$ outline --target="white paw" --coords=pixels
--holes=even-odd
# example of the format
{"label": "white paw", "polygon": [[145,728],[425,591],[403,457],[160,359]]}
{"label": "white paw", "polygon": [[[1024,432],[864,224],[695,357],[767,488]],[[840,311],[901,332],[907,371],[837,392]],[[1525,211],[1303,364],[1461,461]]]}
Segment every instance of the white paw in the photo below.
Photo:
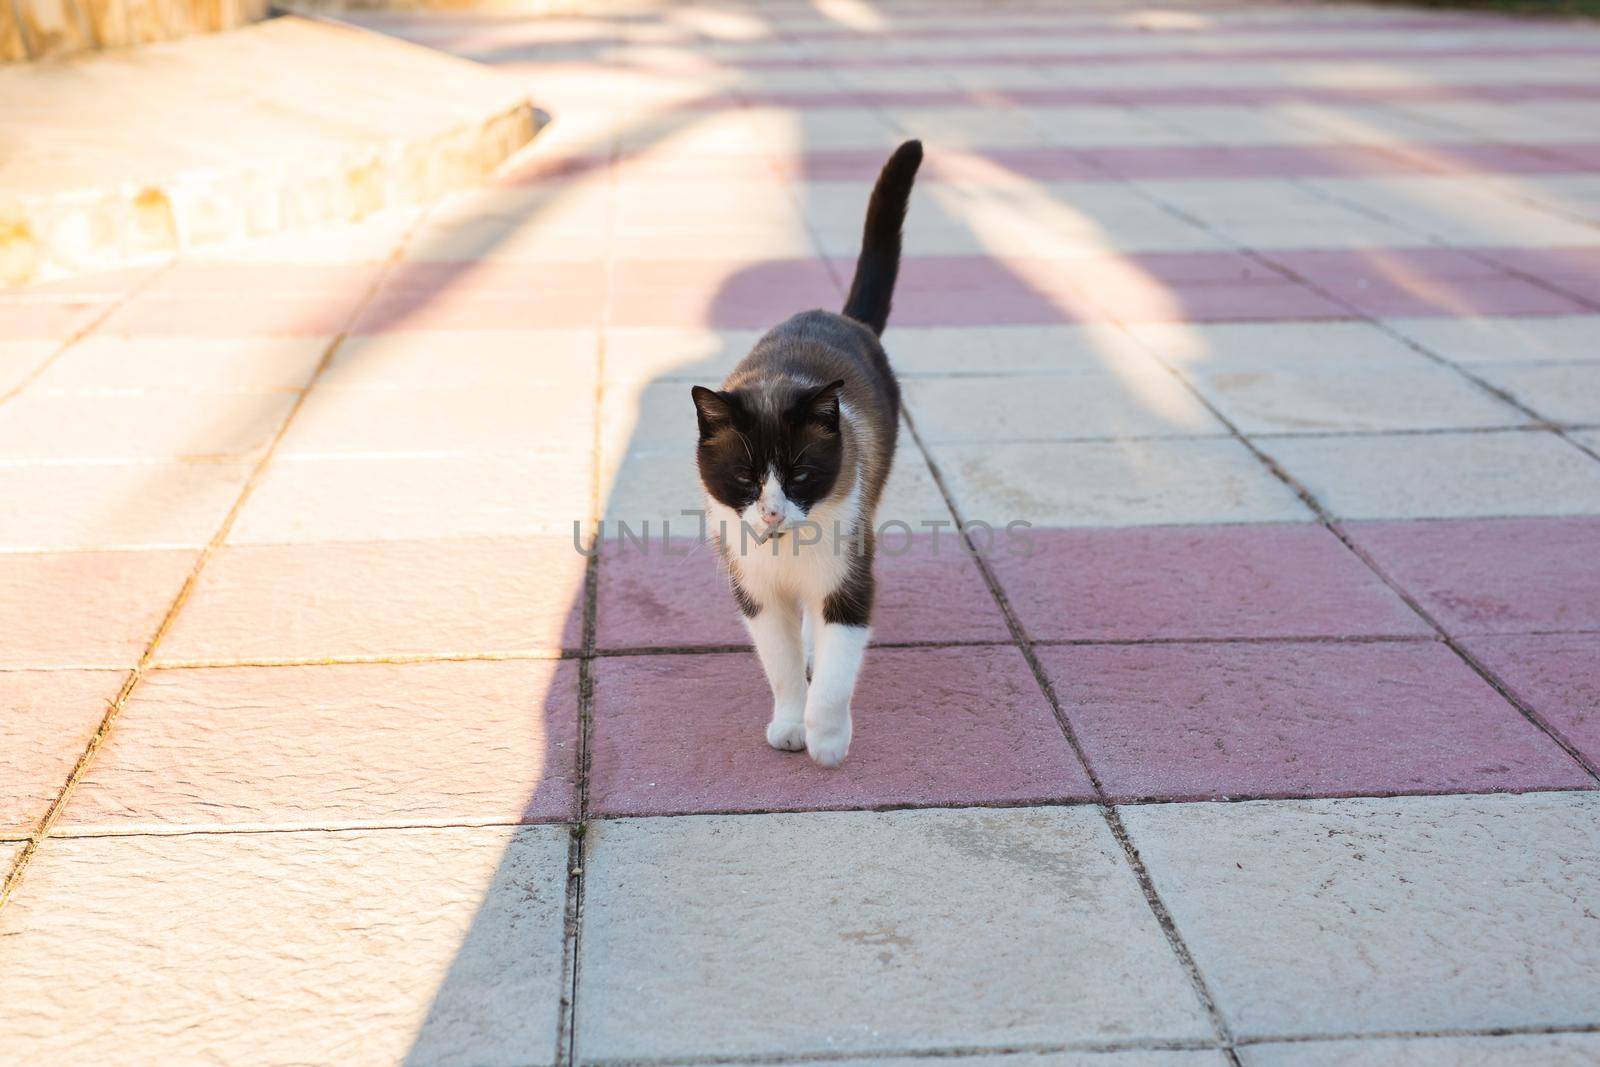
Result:
{"label": "white paw", "polygon": [[802,720],[780,720],[775,718],[767,724],[766,737],[770,746],[781,751],[798,751],[806,747],[806,731]]}
{"label": "white paw", "polygon": [[810,757],[817,764],[824,767],[835,767],[842,763],[848,752],[851,740],[851,724],[847,717],[842,724],[825,729],[808,727],[805,732],[805,746]]}

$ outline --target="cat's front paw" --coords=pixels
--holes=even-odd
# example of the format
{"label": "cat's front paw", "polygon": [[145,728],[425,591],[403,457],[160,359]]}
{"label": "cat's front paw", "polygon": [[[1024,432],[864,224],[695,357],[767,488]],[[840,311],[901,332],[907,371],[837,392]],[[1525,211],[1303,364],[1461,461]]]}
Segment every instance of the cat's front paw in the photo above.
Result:
{"label": "cat's front paw", "polygon": [[831,724],[827,727],[808,727],[805,732],[805,746],[811,759],[820,766],[832,768],[841,765],[848,752],[852,734],[850,721],[847,717],[841,724]]}
{"label": "cat's front paw", "polygon": [[806,747],[806,731],[803,721],[794,719],[782,720],[775,718],[770,721],[766,730],[767,741],[770,746],[781,751],[798,751]]}

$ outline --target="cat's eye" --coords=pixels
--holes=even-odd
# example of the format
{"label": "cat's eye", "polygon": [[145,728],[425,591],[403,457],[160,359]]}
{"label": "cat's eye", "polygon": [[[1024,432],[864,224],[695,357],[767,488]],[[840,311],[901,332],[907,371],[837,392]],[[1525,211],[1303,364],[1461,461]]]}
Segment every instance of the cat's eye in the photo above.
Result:
{"label": "cat's eye", "polygon": [[735,476],[735,481],[742,485],[754,485],[756,481],[753,475],[746,473],[738,473]]}
{"label": "cat's eye", "polygon": [[796,484],[804,483],[809,478],[809,472],[802,470],[791,473],[790,482]]}

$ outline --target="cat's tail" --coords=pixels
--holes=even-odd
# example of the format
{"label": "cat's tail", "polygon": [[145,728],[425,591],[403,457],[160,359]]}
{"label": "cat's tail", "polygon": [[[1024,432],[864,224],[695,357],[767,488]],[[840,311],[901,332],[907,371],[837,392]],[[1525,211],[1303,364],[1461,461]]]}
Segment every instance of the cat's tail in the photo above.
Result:
{"label": "cat's tail", "polygon": [[843,314],[868,326],[880,336],[887,323],[901,254],[903,225],[914,179],[923,157],[921,141],[911,140],[899,146],[882,169],[870,198],[864,229],[862,247]]}

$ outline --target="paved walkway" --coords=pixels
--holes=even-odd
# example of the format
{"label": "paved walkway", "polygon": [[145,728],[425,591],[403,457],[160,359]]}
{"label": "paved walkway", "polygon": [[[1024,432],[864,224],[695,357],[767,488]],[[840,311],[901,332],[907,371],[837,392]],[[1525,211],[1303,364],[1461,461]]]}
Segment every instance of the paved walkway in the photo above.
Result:
{"label": "paved walkway", "polygon": [[[523,74],[556,122],[495,186],[432,209],[0,297],[0,861],[15,862],[0,923],[0,1060],[16,1063],[874,1062],[926,1052],[984,1064],[1168,1067],[1600,1063],[1600,29],[1354,6],[774,3],[540,22],[493,16],[371,17],[373,25]],[[905,379],[910,417],[884,515],[917,531],[912,549],[890,555],[850,762],[834,774],[764,746],[765,687],[707,553],[661,544],[659,520],[696,504],[688,383],[714,381],[765,325],[810,305],[838,306],[871,174],[908,133],[929,144],[888,346]],[[979,563],[925,524],[956,517],[1001,529]],[[606,556],[592,567],[572,548],[572,521],[608,516]],[[615,545],[616,520],[653,520],[651,549]]]}

